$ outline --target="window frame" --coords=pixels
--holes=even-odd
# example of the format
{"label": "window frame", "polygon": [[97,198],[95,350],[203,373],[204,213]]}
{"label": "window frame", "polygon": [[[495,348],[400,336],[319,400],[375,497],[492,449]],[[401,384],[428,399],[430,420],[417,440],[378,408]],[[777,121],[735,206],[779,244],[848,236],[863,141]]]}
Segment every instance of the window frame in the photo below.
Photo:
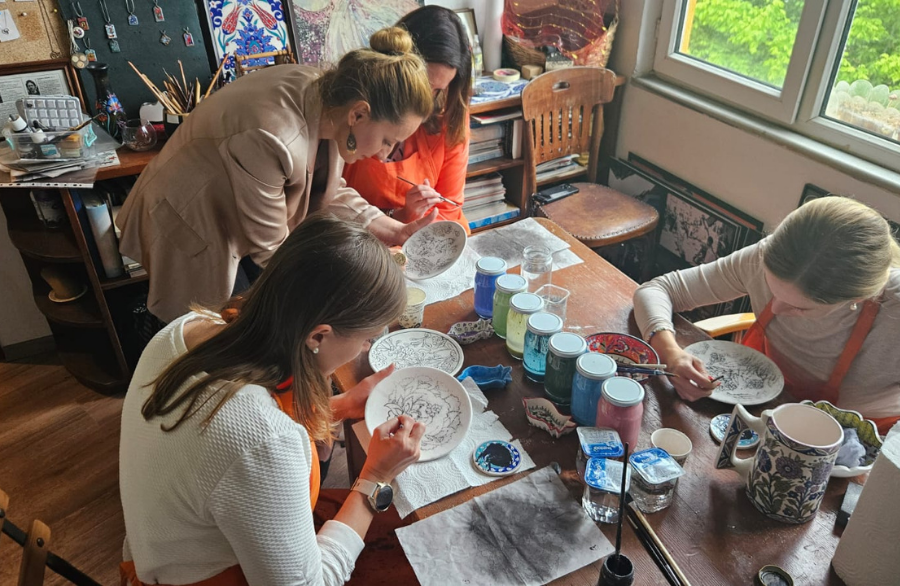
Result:
{"label": "window frame", "polygon": [[684,7],[688,0],[663,0],[661,17],[657,24],[657,38],[653,69],[657,76],[668,82],[728,104],[747,114],[772,121],[788,129],[893,171],[900,172],[900,145],[845,123],[826,117],[824,111],[852,24],[851,20],[859,0],[806,0],[784,85],[782,91],[678,53],[676,47],[680,34]]}

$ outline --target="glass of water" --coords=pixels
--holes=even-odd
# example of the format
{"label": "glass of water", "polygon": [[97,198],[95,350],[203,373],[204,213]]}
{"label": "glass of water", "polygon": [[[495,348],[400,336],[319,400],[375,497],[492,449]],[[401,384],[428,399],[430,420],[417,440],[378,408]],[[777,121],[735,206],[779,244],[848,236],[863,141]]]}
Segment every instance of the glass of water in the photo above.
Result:
{"label": "glass of water", "polygon": [[551,283],[552,271],[552,253],[548,247],[541,245],[532,245],[525,248],[523,254],[523,260],[521,270],[521,275],[526,279],[528,292],[534,292],[541,287]]}

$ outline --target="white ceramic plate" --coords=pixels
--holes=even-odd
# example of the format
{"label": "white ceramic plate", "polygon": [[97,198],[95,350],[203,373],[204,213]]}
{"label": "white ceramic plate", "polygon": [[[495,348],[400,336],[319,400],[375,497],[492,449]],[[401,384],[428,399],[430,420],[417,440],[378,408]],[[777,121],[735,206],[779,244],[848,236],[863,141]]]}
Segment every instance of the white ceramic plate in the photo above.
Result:
{"label": "white ceramic plate", "polygon": [[374,387],[366,403],[365,419],[370,435],[380,425],[386,421],[404,414],[427,426],[420,445],[420,462],[433,460],[447,455],[464,439],[471,424],[472,410],[470,399],[464,387],[452,376],[437,369],[425,367],[415,367],[396,371]]}
{"label": "white ceramic plate", "polygon": [[457,342],[445,334],[433,330],[417,328],[394,331],[378,339],[370,348],[368,357],[371,368],[377,372],[394,363],[397,369],[416,367],[431,367],[453,375],[457,374],[463,365],[464,357],[463,350]]}
{"label": "white ceramic plate", "polygon": [[712,394],[710,398],[731,405],[738,404],[749,406],[765,403],[777,397],[783,389],[784,377],[775,363],[763,354],[749,347],[727,341],[712,340],[695,343],[684,349],[690,354],[702,360],[708,372],[715,378],[724,375],[720,385]]}
{"label": "white ceramic plate", "polygon": [[459,223],[448,221],[440,221],[431,224],[419,230],[406,241],[401,250],[407,256],[406,275],[411,280],[422,280],[434,277],[451,268],[462,254],[466,246],[467,238],[464,228]]}

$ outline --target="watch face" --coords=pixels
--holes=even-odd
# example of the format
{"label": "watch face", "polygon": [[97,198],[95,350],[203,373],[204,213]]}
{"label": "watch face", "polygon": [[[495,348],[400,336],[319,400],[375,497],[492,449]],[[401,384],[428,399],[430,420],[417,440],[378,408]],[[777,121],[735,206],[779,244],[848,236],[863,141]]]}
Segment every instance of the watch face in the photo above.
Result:
{"label": "watch face", "polygon": [[376,510],[382,512],[388,509],[392,503],[393,493],[392,487],[389,485],[384,485],[377,490],[373,498]]}

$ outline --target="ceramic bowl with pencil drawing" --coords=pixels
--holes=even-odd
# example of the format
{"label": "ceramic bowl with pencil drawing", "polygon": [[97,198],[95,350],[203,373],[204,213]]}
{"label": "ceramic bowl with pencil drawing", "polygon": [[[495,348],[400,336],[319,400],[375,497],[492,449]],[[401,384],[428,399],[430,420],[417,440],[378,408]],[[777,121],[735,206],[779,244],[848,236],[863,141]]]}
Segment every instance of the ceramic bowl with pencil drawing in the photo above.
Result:
{"label": "ceramic bowl with pencil drawing", "polygon": [[462,442],[471,424],[472,408],[469,395],[459,381],[443,371],[426,367],[417,367],[397,370],[374,387],[366,403],[365,414],[366,427],[371,435],[380,424],[401,415],[406,415],[425,425],[425,432],[420,445],[420,462],[433,460],[447,455]]}
{"label": "ceramic bowl with pencil drawing", "polygon": [[431,224],[421,229],[411,236],[404,244],[402,249],[407,258],[406,275],[411,280],[422,280],[431,278],[441,274],[453,266],[463,253],[467,240],[467,236],[463,227],[459,223],[448,221],[440,221]]}
{"label": "ceramic bowl with pencil drawing", "polygon": [[368,360],[373,371],[377,372],[393,364],[398,369],[423,366],[439,369],[453,376],[462,368],[464,360],[463,350],[454,339],[443,333],[423,328],[411,328],[390,333],[381,337],[372,344],[368,354]]}
{"label": "ceramic bowl with pencil drawing", "polygon": [[709,397],[714,400],[731,405],[740,404],[746,406],[759,405],[772,400],[779,396],[784,386],[784,377],[777,365],[765,355],[751,348],[733,342],[718,340],[707,340],[692,344],[685,348],[686,352],[700,359],[708,372],[714,379],[719,379],[719,385]]}

